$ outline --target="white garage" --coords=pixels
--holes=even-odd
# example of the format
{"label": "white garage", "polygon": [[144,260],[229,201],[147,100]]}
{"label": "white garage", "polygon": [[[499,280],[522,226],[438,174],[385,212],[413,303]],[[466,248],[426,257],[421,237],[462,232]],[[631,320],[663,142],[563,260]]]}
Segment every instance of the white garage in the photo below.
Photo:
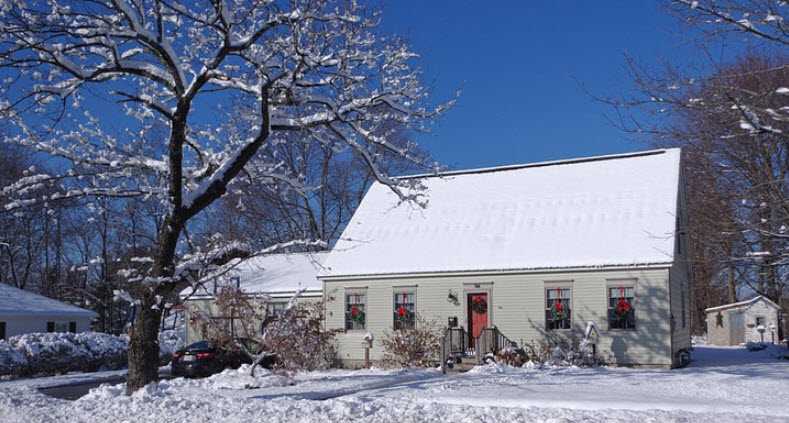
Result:
{"label": "white garage", "polygon": [[0,340],[5,340],[12,336],[26,333],[41,332],[82,332],[90,330],[92,321],[96,316],[95,312],[81,308],[37,294],[0,283]]}

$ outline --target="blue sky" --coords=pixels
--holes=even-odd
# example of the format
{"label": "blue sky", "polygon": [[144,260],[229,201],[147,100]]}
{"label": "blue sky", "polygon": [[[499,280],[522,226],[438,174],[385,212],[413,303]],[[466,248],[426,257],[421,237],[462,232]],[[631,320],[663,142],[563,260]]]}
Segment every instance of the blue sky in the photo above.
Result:
{"label": "blue sky", "polygon": [[428,85],[434,87],[437,98],[446,99],[457,89],[463,90],[457,106],[450,111],[430,135],[422,136],[420,141],[438,161],[453,168],[468,168],[629,151],[645,148],[611,125],[604,117],[609,108],[592,100],[579,86],[577,79],[594,93],[604,95],[624,94],[630,86],[624,64],[624,52],[650,66],[665,60],[677,63],[692,63],[692,49],[682,27],[662,9],[658,1],[518,1],[484,2],[467,0],[389,1],[383,5],[383,26],[386,31],[405,36],[420,55]]}

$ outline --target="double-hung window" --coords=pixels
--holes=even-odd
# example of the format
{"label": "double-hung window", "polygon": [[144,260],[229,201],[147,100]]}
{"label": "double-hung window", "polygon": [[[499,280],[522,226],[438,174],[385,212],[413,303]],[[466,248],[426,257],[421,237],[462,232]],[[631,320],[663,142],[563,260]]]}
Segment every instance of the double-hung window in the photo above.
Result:
{"label": "double-hung window", "polygon": [[280,318],[284,313],[286,309],[288,303],[280,301],[278,302],[270,302],[266,303],[266,315],[275,318]]}
{"label": "double-hung window", "polygon": [[635,317],[634,286],[623,285],[619,286],[608,286],[608,315],[609,329],[613,329],[632,330],[636,328]]}
{"label": "double-hung window", "polygon": [[572,290],[571,287],[561,286],[563,287],[547,287],[545,291],[546,292],[545,323],[546,330],[571,329],[571,323]]}
{"label": "double-hung window", "polygon": [[366,327],[366,290],[350,290],[345,292],[345,326],[346,330],[364,330]]}
{"label": "double-hung window", "polygon": [[415,302],[416,298],[416,292],[412,289],[400,289],[394,291],[393,306],[393,326],[394,330],[401,330],[414,329],[416,324]]}

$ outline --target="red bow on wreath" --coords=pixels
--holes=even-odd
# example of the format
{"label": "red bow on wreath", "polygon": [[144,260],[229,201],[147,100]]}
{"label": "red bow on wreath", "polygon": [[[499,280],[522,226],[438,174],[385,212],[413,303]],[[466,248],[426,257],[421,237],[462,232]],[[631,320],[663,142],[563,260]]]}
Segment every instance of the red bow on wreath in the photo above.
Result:
{"label": "red bow on wreath", "polygon": [[624,298],[623,297],[618,300],[615,310],[616,313],[620,318],[625,316],[625,315],[631,311],[632,307],[630,303]]}
{"label": "red bow on wreath", "polygon": [[363,324],[365,319],[365,313],[357,306],[352,306],[350,312],[350,316],[352,320],[357,322]]}
{"label": "red bow on wreath", "polygon": [[555,300],[552,307],[551,311],[554,319],[564,319],[564,308],[563,303],[559,300]]}
{"label": "red bow on wreath", "polygon": [[405,318],[407,313],[407,311],[405,307],[404,306],[400,306],[397,311],[398,317],[401,318]]}

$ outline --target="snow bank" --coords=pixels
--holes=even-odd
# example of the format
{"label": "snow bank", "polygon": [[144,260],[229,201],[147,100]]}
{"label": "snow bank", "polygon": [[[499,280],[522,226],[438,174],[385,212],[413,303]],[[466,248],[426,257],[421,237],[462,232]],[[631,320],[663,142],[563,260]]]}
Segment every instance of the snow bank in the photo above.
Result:
{"label": "snow bank", "polygon": [[747,421],[752,423],[777,421],[775,416],[722,413],[696,413],[673,410],[637,410],[615,409],[588,410],[550,407],[510,407],[493,404],[483,406],[417,401],[413,399],[354,397],[321,401],[279,399],[219,397],[197,392],[179,392],[154,384],[129,396],[123,395],[123,386],[95,388],[89,395],[74,402],[53,399],[30,389],[0,391],[0,421],[40,422],[63,421],[86,423],[116,421],[153,422],[187,421],[245,423],[250,421],[319,423],[346,422],[389,423],[418,422],[514,422],[518,423],[623,422],[641,421],[646,423],[681,422],[718,423]]}
{"label": "snow bank", "polygon": [[172,384],[178,386],[197,386],[209,389],[253,389],[292,385],[295,383],[291,378],[281,375],[275,374],[268,370],[260,367],[256,369],[254,377],[250,375],[251,365],[244,364],[237,369],[227,369],[220,373],[216,374],[204,379],[195,380],[179,379],[173,380]]}
{"label": "snow bank", "polygon": [[42,422],[63,421],[84,423],[112,421],[152,422],[189,421],[212,422],[248,422],[252,421],[320,423],[345,422],[395,423],[412,422],[611,422],[674,423],[701,422],[717,423],[789,421],[789,393],[786,388],[789,372],[789,362],[775,359],[769,351],[750,352],[741,347],[713,348],[699,347],[694,354],[694,361],[686,368],[675,370],[608,368],[543,367],[539,369],[519,368],[496,365],[481,366],[463,375],[446,376],[435,370],[399,371],[375,369],[304,372],[295,374],[296,385],[280,387],[268,371],[259,373],[261,389],[216,389],[230,378],[243,378],[246,368],[201,380],[176,379],[152,384],[130,396],[124,395],[123,386],[101,386],[77,401],[63,401],[44,396],[33,389],[0,383],[0,422]]}

